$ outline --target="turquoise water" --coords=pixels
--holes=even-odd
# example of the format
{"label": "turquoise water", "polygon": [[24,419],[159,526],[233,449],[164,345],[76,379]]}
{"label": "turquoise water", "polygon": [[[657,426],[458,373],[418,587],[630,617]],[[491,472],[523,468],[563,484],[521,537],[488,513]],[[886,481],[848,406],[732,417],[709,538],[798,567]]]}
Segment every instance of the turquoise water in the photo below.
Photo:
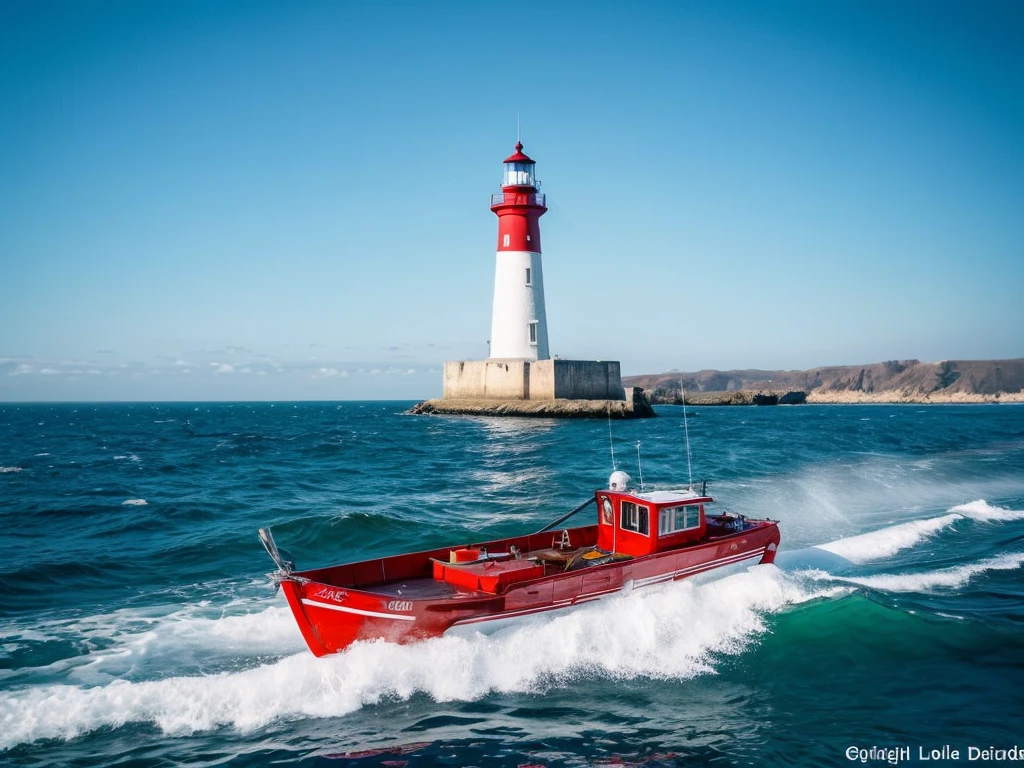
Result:
{"label": "turquoise water", "polygon": [[[273,567],[256,538],[256,528],[272,523],[278,543],[303,567],[531,531],[586,499],[610,472],[608,424],[602,422],[405,416],[406,403],[0,405],[0,763],[15,765],[552,765],[849,765],[848,746],[913,748],[1024,745],[1024,406],[823,406],[692,409],[689,423],[695,477],[707,477],[719,508],[781,520],[780,567],[762,567],[701,587],[680,583],[634,592],[560,617],[537,617],[497,635],[432,640],[418,645],[359,644],[335,657],[316,659],[306,651],[289,611],[265,575]],[[642,476],[650,488],[686,482],[686,449],[680,408],[666,406],[658,419],[612,425],[618,465],[639,479],[634,441],[642,441]]]}

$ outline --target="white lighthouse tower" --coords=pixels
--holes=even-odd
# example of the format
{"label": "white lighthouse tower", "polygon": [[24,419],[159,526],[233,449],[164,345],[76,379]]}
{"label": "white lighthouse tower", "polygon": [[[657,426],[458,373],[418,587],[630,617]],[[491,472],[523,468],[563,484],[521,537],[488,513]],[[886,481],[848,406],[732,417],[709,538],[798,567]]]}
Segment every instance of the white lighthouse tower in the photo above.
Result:
{"label": "white lighthouse tower", "polygon": [[496,359],[546,360],[550,358],[543,286],[539,218],[546,212],[545,195],[538,193],[539,184],[535,176],[535,161],[522,152],[523,144],[517,141],[515,153],[505,159],[501,193],[491,195],[491,209],[498,217],[498,236],[489,358]]}

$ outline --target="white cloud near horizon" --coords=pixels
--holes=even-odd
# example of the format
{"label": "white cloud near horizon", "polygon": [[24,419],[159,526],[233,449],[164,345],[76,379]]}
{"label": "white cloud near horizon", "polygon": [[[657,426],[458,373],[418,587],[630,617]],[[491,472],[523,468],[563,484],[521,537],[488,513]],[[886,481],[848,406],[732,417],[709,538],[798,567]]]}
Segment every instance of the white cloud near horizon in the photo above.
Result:
{"label": "white cloud near horizon", "polygon": [[181,358],[161,356],[154,363],[124,362],[113,359],[87,361],[59,359],[0,358],[0,401],[71,400],[82,399],[103,400],[204,399],[208,396],[218,399],[251,399],[256,396],[260,399],[415,399],[437,396],[441,387],[441,367],[435,364],[392,365],[382,361],[280,360],[255,357],[230,363],[220,358],[198,363]]}

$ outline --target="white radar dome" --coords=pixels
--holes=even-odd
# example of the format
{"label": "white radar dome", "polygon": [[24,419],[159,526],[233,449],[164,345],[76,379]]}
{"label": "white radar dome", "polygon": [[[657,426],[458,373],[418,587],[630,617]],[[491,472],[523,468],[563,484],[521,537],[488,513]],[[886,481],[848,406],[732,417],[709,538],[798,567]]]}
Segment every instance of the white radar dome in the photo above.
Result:
{"label": "white radar dome", "polygon": [[622,492],[627,490],[631,482],[631,478],[625,471],[614,471],[609,478],[609,490],[618,491]]}

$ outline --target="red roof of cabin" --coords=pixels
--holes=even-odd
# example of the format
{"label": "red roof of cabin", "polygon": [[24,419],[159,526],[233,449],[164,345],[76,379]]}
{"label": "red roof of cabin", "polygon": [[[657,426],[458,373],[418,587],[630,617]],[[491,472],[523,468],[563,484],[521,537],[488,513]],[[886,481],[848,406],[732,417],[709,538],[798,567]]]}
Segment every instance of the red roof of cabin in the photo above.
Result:
{"label": "red roof of cabin", "polygon": [[515,146],[516,152],[503,161],[505,163],[516,163],[535,164],[535,161],[522,152],[523,146],[521,142],[517,142]]}

